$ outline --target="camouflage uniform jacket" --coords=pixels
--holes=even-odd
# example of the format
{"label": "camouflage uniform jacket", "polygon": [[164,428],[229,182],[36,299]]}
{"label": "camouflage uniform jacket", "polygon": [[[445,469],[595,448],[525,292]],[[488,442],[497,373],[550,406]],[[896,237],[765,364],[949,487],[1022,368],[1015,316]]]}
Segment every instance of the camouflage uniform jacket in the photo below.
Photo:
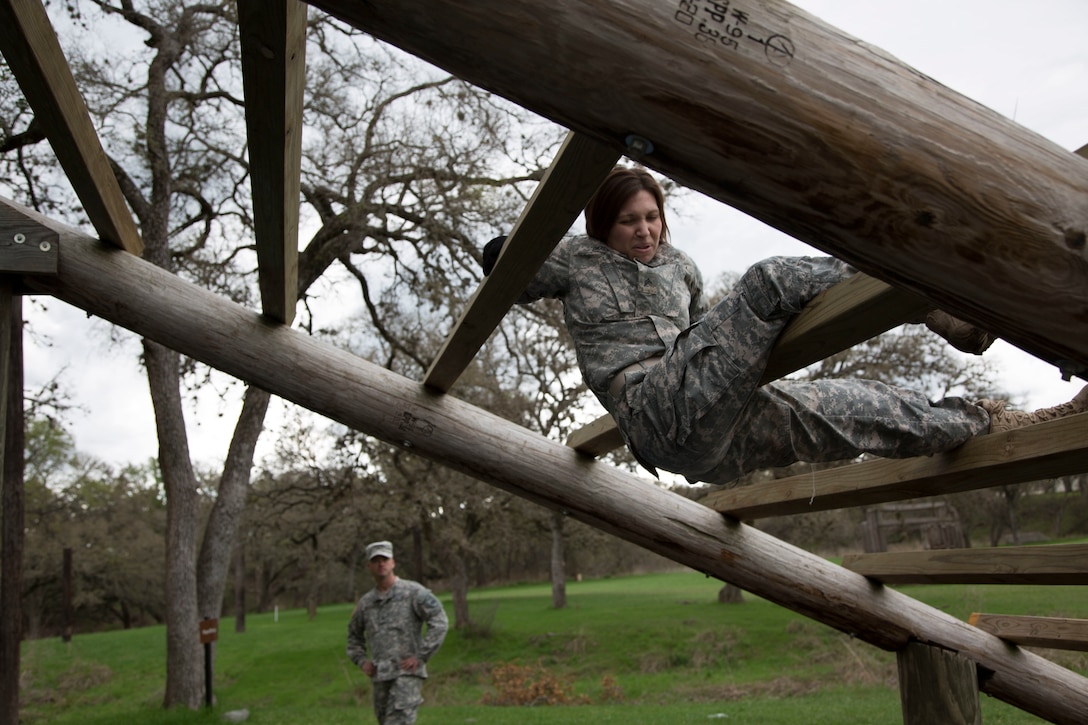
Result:
{"label": "camouflage uniform jacket", "polygon": [[653,260],[646,264],[630,259],[589,236],[578,236],[561,241],[517,302],[526,303],[542,298],[555,298],[563,301],[566,326],[573,338],[582,375],[588,386],[611,413],[614,406],[608,393],[610,381],[623,369],[633,364],[662,355],[682,331],[707,312],[701,275],[696,265],[687,254],[668,244],[661,244]]}
{"label": "camouflage uniform jacket", "polygon": [[[411,674],[423,678],[427,677],[425,662],[440,648],[448,628],[447,616],[440,602],[430,590],[413,581],[397,578],[391,588],[383,593],[374,588],[365,594],[359,601],[349,623],[346,653],[353,663],[360,666],[370,659],[378,669],[373,679],[379,681],[391,680],[403,675]],[[400,662],[410,656],[415,656],[422,664],[413,674],[401,670]],[[425,636],[422,630],[425,623],[427,628]]]}

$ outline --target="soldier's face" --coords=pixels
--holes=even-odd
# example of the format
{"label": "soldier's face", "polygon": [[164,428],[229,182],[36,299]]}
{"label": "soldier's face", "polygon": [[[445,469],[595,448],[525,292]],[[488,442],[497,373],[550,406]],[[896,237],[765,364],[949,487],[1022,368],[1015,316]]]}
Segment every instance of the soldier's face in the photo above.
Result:
{"label": "soldier's face", "polygon": [[662,227],[661,214],[653,194],[646,190],[640,190],[622,206],[615,222],[610,229],[606,243],[610,247],[630,258],[646,263],[653,259],[659,246]]}
{"label": "soldier's face", "polygon": [[393,572],[395,565],[395,561],[391,558],[380,556],[376,556],[368,561],[368,567],[373,577],[377,580],[383,579],[387,577]]}

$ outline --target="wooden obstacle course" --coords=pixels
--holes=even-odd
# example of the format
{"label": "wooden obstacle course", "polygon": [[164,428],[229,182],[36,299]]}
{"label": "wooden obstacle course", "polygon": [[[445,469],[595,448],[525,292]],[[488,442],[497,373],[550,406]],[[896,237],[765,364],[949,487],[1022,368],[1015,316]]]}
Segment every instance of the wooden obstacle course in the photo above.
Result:
{"label": "wooden obstacle course", "polygon": [[[710,55],[673,18],[674,9],[644,0],[610,4],[566,0],[543,14],[528,0],[423,0],[394,4],[321,0],[313,4],[561,123],[600,149],[584,170],[584,187],[557,198],[574,205],[635,132],[654,143],[643,163],[848,261],[870,274],[880,304],[866,304],[856,291],[835,290],[797,319],[782,341],[773,374],[779,376],[936,306],[983,326],[1072,375],[1088,371],[1088,336],[1070,335],[1088,311],[1088,266],[1083,251],[1088,219],[1088,163],[782,3],[756,3],[752,34],[785,39],[764,57]],[[241,309],[129,255],[110,254],[100,243],[10,204],[5,229],[58,236],[61,251],[58,271],[22,280],[32,290],[60,298],[340,422],[570,515],[899,654],[905,721],[925,722],[933,715],[914,706],[936,691],[970,722],[972,687],[1060,723],[1088,720],[1088,681],[1041,657],[1011,651],[996,637],[717,513],[444,395],[486,335],[472,304],[429,376],[430,387],[421,386],[280,326],[292,316],[293,224],[290,212],[257,231],[264,316]],[[33,0],[3,0],[3,51],[38,114],[102,241],[139,253],[135,227],[101,163],[101,150],[70,76],[52,72],[65,64],[41,5]],[[1083,417],[975,440],[956,453],[889,467],[883,461],[826,473],[807,499],[830,507],[936,493],[948,485],[976,488],[1057,471],[1085,471]],[[250,135],[273,193],[253,203],[271,214],[297,190],[297,133],[300,65],[298,3],[293,0],[262,29],[244,19],[243,48],[251,54],[257,42],[281,68],[262,89],[247,71],[248,115],[276,120],[276,132]],[[600,67],[600,74],[577,73],[554,54],[554,40],[588,51],[576,61]],[[507,24],[520,13],[541,30],[531,38],[515,37]],[[517,229],[502,270],[523,264]],[[847,490],[834,483],[856,469],[870,480]],[[575,448],[600,453],[607,429]],[[805,501],[804,481],[793,481],[789,500],[794,507]],[[556,230],[549,228],[531,247],[539,257]],[[871,70],[865,79],[838,73],[845,65]],[[720,502],[715,507],[739,516],[746,509]],[[1045,316],[1029,299],[1050,299]],[[512,303],[518,286],[511,283],[501,294]],[[637,16],[638,36],[622,21]],[[608,103],[583,103],[603,92]],[[915,144],[936,134],[941,144]]]}

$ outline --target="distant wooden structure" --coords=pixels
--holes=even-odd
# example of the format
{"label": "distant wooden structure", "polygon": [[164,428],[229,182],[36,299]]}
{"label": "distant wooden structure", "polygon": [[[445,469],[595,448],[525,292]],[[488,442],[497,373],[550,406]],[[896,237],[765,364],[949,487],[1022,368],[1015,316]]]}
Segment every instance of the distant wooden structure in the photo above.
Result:
{"label": "distant wooden structure", "polygon": [[[0,252],[0,265],[32,293],[50,294],[333,419],[569,515],[898,654],[905,723],[976,721],[979,690],[1054,722],[1088,723],[1088,679],[1008,642],[1084,642],[1084,627],[1063,623],[1071,638],[1004,636],[1010,627],[972,626],[877,583],[901,577],[902,562],[878,557],[845,569],[738,522],[759,516],[894,501],[1088,470],[1088,415],[974,440],[957,451],[916,461],[877,461],[716,495],[704,506],[592,459],[618,441],[607,419],[565,447],[445,394],[614,160],[624,154],[862,269],[866,274],[814,301],[782,336],[770,380],[938,306],[985,327],[1071,376],[1088,372],[1088,162],[785,3],[754,0],[741,15],[704,2],[560,0],[543,11],[531,0],[407,0],[397,3],[315,0],[310,4],[563,125],[572,135],[525,212],[492,276],[476,295],[421,385],[289,329],[294,297],[304,4],[240,2],[241,40],[250,132],[254,185],[262,312],[246,310],[138,259],[141,245],[40,0],[0,0],[0,46],[100,237],[94,240],[12,203],[0,204],[0,236],[54,240],[37,251],[59,250],[59,264],[45,272],[29,272]],[[985,576],[991,552],[976,552],[935,573],[936,560],[911,559],[906,568],[948,582]],[[1005,580],[1039,583],[1070,558],[1059,547],[1036,547]]]}
{"label": "distant wooden structure", "polygon": [[943,500],[935,499],[927,501],[892,503],[866,508],[863,532],[863,543],[866,554],[888,551],[887,533],[891,529],[905,534],[918,533],[925,549],[941,549],[966,548],[969,544],[956,509]]}

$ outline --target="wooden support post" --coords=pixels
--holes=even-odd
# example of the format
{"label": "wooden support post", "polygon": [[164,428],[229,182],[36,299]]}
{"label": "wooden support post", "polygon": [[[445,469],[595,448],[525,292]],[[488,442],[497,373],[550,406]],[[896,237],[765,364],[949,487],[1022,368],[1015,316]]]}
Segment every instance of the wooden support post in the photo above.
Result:
{"label": "wooden support post", "polygon": [[328,343],[278,324],[134,256],[116,252],[78,232],[20,208],[60,233],[61,259],[57,276],[25,277],[29,289],[54,296],[352,428],[550,508],[564,510],[574,518],[885,649],[898,652],[909,640],[921,638],[962,654],[993,673],[984,683],[986,692],[1038,716],[1064,722],[1088,722],[1088,679],[1027,651],[1011,654],[1006,643],[956,618],[751,527],[746,526],[652,482],[583,456],[570,448],[446,394],[440,394]]}
{"label": "wooden support post", "polygon": [[62,570],[63,588],[63,598],[62,607],[63,615],[61,639],[66,643],[71,643],[74,627],[74,612],[73,549],[66,546],[63,550],[63,566]]}
{"label": "wooden support post", "polygon": [[23,420],[22,313],[21,298],[12,293],[12,276],[0,276],[0,510],[2,517],[0,524],[0,725],[15,725],[19,723],[19,684],[22,631],[22,607],[25,498],[23,473],[24,447]]}
{"label": "wooden support post", "polygon": [[864,548],[866,553],[874,553],[887,551],[887,547],[884,533],[878,508],[874,507],[868,507],[865,512],[866,521],[863,524],[863,532]]}
{"label": "wooden support post", "polygon": [[982,721],[979,699],[979,690],[975,663],[953,652],[917,642],[911,642],[897,653],[899,683],[904,725],[981,725]]}

